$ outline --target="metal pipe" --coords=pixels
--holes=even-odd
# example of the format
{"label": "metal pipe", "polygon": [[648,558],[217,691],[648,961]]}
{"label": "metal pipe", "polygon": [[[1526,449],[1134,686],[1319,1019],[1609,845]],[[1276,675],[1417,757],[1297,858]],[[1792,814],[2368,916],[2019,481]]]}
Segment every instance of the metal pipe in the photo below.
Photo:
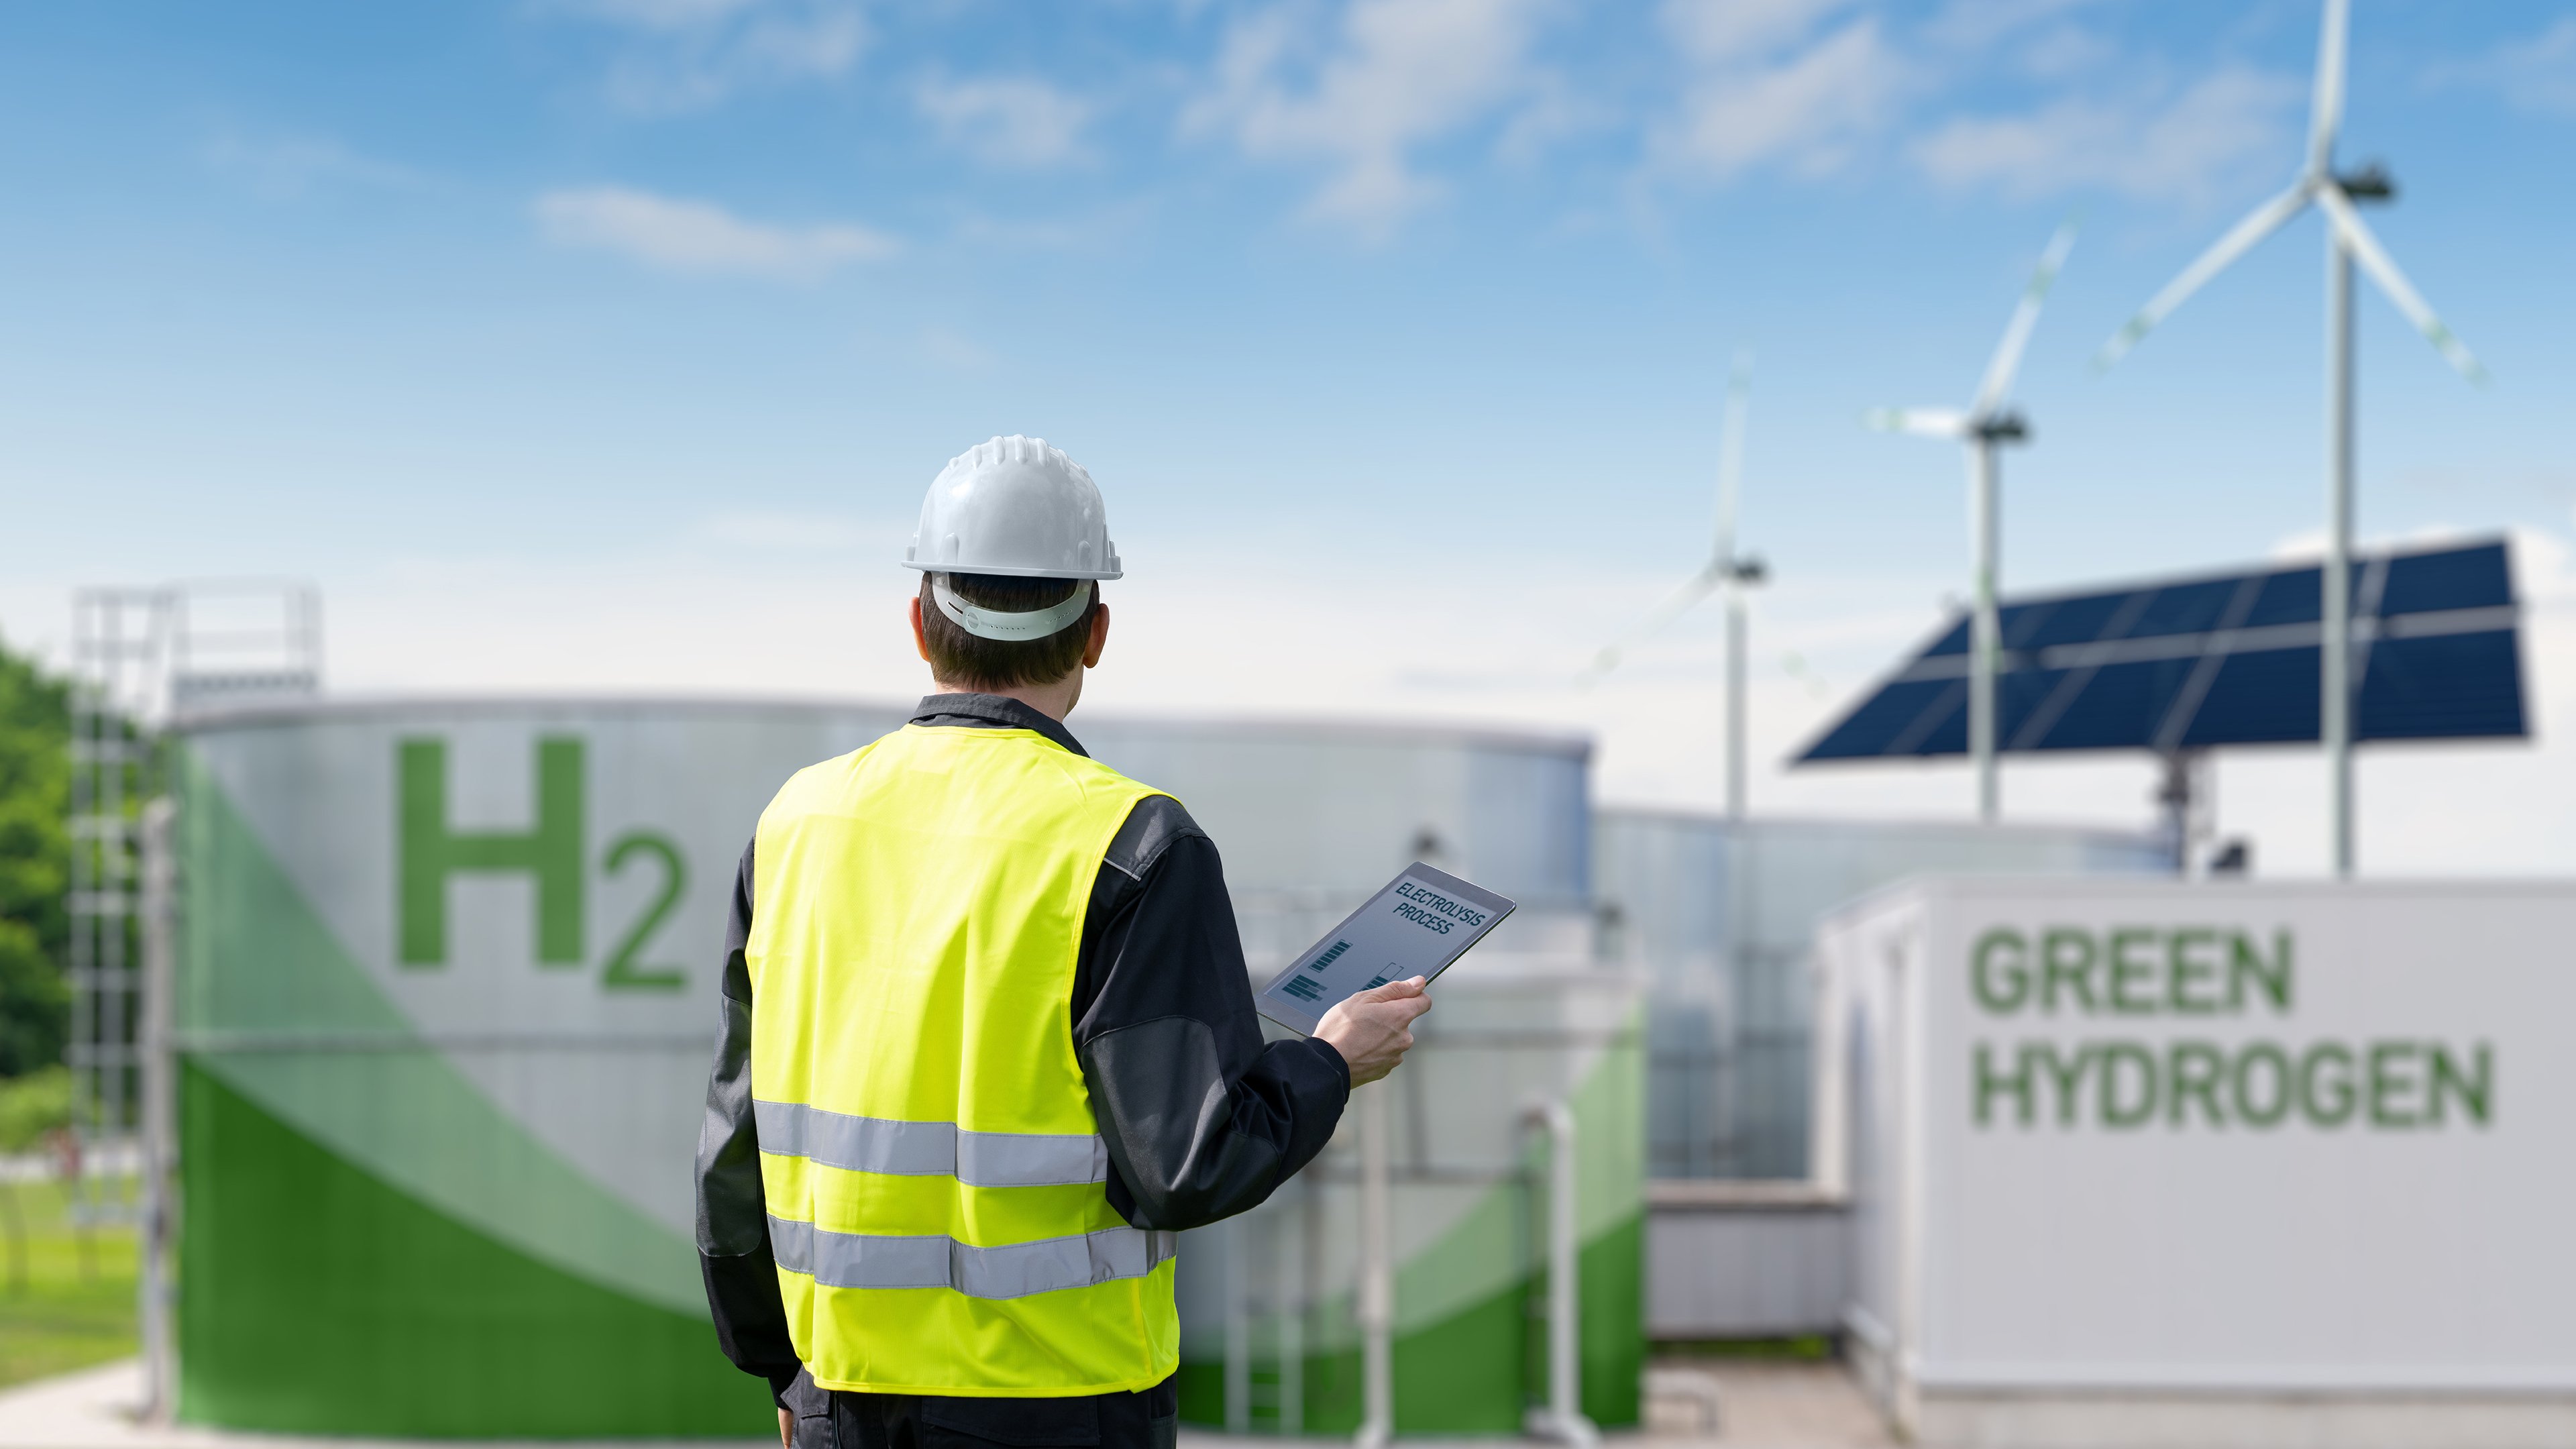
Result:
{"label": "metal pipe", "polygon": [[2354,371],[2352,314],[2352,259],[2339,227],[2327,227],[2327,374],[2326,441],[2329,526],[2326,557],[2322,572],[2321,737],[2329,768],[2330,850],[2334,877],[2349,880],[2354,871],[2350,599],[2349,594],[2353,523],[2353,427]]}
{"label": "metal pipe", "polygon": [[1363,1342],[1363,1421],[1355,1437],[1356,1449],[1383,1449],[1393,1438],[1394,1392],[1391,1349],[1394,1320],[1394,1290],[1391,1235],[1392,1227],[1386,1084],[1382,1081],[1360,1089],[1358,1095],[1361,1160],[1358,1310]]}
{"label": "metal pipe", "polygon": [[[1305,1291],[1301,1252],[1303,1241],[1298,1209],[1283,1204],[1274,1210],[1276,1319],[1275,1420],[1277,1434],[1292,1436],[1302,1434]],[[1302,1198],[1305,1190],[1301,1185],[1296,1194]]]}
{"label": "metal pipe", "polygon": [[1223,1260],[1224,1339],[1223,1398],[1226,1429],[1229,1434],[1242,1435],[1250,1431],[1250,1333],[1248,1296],[1251,1290],[1249,1261],[1250,1245],[1248,1217],[1239,1215],[1222,1224],[1225,1237]]}
{"label": "metal pipe", "polygon": [[146,1390],[140,1416],[147,1424],[169,1424],[176,1396],[176,1357],[172,1315],[176,1287],[170,1270],[175,1231],[175,1199],[171,1181],[176,1159],[176,1065],[172,1050],[177,920],[176,863],[174,847],[175,802],[165,795],[149,804],[142,813],[142,976],[139,1012],[141,1116],[139,1325]]}
{"label": "metal pipe", "polygon": [[1527,1432],[1581,1449],[1597,1449],[1599,1430],[1581,1413],[1577,1195],[1574,1114],[1563,1100],[1552,1100],[1526,1108],[1525,1120],[1543,1129],[1549,1141],[1547,1346],[1548,1350],[1548,1399],[1545,1407],[1531,1409],[1524,1422]]}

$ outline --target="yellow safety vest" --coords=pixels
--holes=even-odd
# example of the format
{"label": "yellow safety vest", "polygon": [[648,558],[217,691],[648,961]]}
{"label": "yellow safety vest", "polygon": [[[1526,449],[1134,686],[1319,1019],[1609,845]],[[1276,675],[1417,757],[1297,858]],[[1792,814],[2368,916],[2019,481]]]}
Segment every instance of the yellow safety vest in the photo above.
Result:
{"label": "yellow safety vest", "polygon": [[1179,1353],[1170,1234],[1129,1228],[1105,1197],[1108,1161],[1071,1037],[1070,997],[1089,894],[1108,847],[1137,801],[1156,793],[1027,729],[908,726],[857,751],[798,772],[763,812],[756,835],[753,922],[746,953],[753,993],[751,1075],[769,1226],[794,1347],[818,1384],[843,1391],[968,1396],[1067,1396],[1147,1388],[1175,1372]]}

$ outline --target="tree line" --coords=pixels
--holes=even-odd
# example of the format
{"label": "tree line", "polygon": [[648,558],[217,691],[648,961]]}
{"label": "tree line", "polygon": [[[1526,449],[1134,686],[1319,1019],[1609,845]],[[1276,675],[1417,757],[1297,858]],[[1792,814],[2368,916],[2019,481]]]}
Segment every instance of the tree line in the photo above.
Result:
{"label": "tree line", "polygon": [[70,684],[0,642],[0,1078],[17,1078],[61,1062],[67,1027],[69,994],[62,971],[69,929],[65,897],[71,855],[67,827],[71,769],[68,755]]}

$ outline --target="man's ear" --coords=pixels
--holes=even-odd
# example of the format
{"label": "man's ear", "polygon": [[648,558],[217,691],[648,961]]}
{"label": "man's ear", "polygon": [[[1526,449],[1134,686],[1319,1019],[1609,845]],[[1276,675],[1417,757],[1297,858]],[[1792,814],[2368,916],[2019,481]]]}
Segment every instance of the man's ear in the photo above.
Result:
{"label": "man's ear", "polygon": [[931,658],[927,645],[921,601],[917,593],[908,602],[908,617],[919,657],[925,662],[930,662]]}
{"label": "man's ear", "polygon": [[1096,667],[1102,657],[1109,631],[1109,607],[1104,603],[1095,603],[1090,624],[1089,637],[1082,660],[1084,668]]}

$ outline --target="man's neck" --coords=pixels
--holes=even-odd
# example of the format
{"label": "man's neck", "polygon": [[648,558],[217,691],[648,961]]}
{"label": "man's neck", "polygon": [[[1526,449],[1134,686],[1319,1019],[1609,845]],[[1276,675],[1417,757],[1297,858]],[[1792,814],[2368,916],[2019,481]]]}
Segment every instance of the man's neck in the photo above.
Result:
{"label": "man's neck", "polygon": [[1064,679],[1045,685],[1026,685],[1003,687],[979,687],[933,678],[934,687],[938,692],[988,695],[1016,700],[1061,724],[1079,699],[1083,672],[1078,667]]}

